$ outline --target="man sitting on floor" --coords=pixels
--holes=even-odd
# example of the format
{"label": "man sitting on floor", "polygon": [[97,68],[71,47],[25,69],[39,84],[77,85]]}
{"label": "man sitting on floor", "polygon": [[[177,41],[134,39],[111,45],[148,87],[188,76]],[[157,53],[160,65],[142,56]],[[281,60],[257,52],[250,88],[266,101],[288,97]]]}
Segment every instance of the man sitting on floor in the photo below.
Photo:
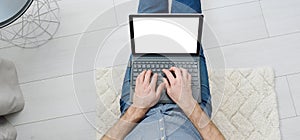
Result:
{"label": "man sitting on floor", "polygon": [[[176,139],[180,140],[207,139],[216,139],[221,140],[226,139],[210,119],[211,113],[211,98],[209,89],[208,78],[205,59],[202,48],[200,50],[201,94],[202,100],[200,104],[192,97],[191,76],[186,69],[172,67],[168,70],[163,68],[163,72],[168,77],[169,82],[164,77],[164,82],[162,83],[156,88],[158,74],[154,73],[151,79],[152,72],[151,70],[143,71],[137,78],[135,91],[132,104],[129,104],[130,88],[130,81],[131,69],[128,65],[126,72],[122,90],[122,96],[120,102],[122,116],[118,121],[102,138],[102,140],[113,139]],[[138,13],[168,13],[168,0],[139,0],[139,6]],[[171,12],[174,13],[201,13],[201,7],[200,0],[173,0]],[[157,104],[160,98],[161,92],[166,87],[167,93],[176,104]],[[175,77],[171,72],[172,70],[175,74]]]}

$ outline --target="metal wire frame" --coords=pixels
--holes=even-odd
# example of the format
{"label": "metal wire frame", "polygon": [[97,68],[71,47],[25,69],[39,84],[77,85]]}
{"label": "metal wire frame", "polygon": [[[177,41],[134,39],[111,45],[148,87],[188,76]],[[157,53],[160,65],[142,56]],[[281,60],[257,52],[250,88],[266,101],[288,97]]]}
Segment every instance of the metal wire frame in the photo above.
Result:
{"label": "metal wire frame", "polygon": [[58,29],[60,25],[59,12],[59,6],[56,0],[34,0],[28,10],[18,19],[10,25],[0,30],[0,39],[4,41],[8,42],[16,46],[24,48],[34,48],[39,47],[43,45],[53,38]]}

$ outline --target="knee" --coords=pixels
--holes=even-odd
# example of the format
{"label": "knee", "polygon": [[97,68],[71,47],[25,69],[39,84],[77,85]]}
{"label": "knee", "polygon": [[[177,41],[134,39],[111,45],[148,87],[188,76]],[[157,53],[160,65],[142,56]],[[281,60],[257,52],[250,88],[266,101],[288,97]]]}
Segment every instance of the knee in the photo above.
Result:
{"label": "knee", "polygon": [[210,102],[201,101],[203,102],[200,104],[200,105],[202,109],[209,117],[210,118],[211,118],[212,110],[212,106]]}
{"label": "knee", "polygon": [[202,13],[200,0],[173,0],[172,7],[172,13]]}
{"label": "knee", "polygon": [[139,3],[138,9],[138,13],[168,13],[168,0],[140,0]]}

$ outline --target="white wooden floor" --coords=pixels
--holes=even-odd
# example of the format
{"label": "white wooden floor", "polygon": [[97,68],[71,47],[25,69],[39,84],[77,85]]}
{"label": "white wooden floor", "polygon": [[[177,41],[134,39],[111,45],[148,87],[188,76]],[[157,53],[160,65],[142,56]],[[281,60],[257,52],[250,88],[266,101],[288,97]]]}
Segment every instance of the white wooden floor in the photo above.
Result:
{"label": "white wooden floor", "polygon": [[[94,42],[100,42],[112,30],[126,21],[128,13],[134,13],[137,8],[136,0],[129,3],[125,0],[60,0],[59,4],[61,8],[61,26],[54,39],[42,47],[35,49],[23,49],[12,46],[4,42],[0,42],[0,57],[14,61],[16,65],[22,90],[25,97],[26,105],[22,112],[6,117],[10,122],[16,126],[19,140],[86,140],[95,140],[95,131],[87,120],[94,122],[95,112],[95,87],[93,83],[93,64],[98,47]],[[202,5],[207,22],[215,32],[221,46],[213,48],[205,48],[208,59],[213,59],[215,52],[222,50],[226,68],[232,68],[270,66],[274,68],[276,75],[276,89],[278,97],[281,127],[282,139],[287,140],[297,140],[300,136],[300,54],[300,0],[202,0]],[[103,45],[103,50],[99,53],[100,57],[96,61],[96,67],[103,67],[126,63],[129,53],[127,27],[124,27],[107,39],[111,44],[107,43]],[[73,55],[78,53],[77,47],[80,42],[89,47],[81,51],[80,57],[87,60],[83,67],[76,68],[76,74],[72,76]],[[105,20],[87,29],[87,26],[107,9]],[[80,41],[84,37],[88,38],[86,42]],[[112,61],[116,58],[121,61]],[[76,82],[74,88],[73,78]],[[86,116],[82,115],[84,111]]]}

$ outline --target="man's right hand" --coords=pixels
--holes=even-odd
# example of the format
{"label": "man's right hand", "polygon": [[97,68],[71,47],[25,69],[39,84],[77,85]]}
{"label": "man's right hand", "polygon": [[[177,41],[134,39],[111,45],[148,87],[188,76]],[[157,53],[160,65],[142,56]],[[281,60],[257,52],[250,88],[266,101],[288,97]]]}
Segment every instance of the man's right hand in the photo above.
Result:
{"label": "man's right hand", "polygon": [[[194,108],[197,103],[195,99],[194,99],[192,95],[191,80],[191,76],[186,69],[181,68],[171,67],[170,70],[163,69],[163,71],[166,75],[169,81],[169,83],[166,78],[163,79],[166,86],[167,92],[167,93],[170,97],[184,112],[188,117],[191,113],[192,113]],[[170,71],[174,71],[176,76],[174,77]]]}
{"label": "man's right hand", "polygon": [[151,78],[152,71],[150,70],[146,71],[144,71],[138,75],[136,82],[135,93],[134,92],[133,102],[133,106],[141,109],[145,109],[147,110],[151,108],[152,106],[156,105],[159,100],[161,96],[162,90],[165,88],[164,83],[162,83],[159,85],[157,89],[156,90],[156,85],[158,76],[159,75],[155,73]]}

